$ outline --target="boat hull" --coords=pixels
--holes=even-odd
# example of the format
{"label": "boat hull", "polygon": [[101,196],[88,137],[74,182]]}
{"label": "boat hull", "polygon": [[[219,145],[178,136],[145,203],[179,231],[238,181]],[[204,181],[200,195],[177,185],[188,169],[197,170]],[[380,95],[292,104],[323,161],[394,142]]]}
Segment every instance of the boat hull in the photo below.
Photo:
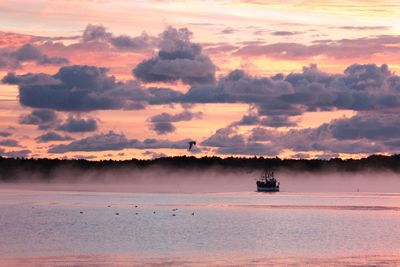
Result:
{"label": "boat hull", "polygon": [[257,186],[257,192],[279,192],[279,187],[261,187]]}

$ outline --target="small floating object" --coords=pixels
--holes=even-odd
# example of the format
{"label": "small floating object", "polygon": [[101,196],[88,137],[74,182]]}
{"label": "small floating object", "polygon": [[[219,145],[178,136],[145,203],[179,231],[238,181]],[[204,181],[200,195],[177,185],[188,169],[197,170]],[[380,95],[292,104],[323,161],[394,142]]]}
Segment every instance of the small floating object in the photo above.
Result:
{"label": "small floating object", "polygon": [[108,206],[108,208],[112,206],[108,205],[107,208]]}
{"label": "small floating object", "polygon": [[81,212],[80,210],[80,214],[83,214],[82,210]]}
{"label": "small floating object", "polygon": [[135,205],[135,209],[136,208],[139,206]]}
{"label": "small floating object", "polygon": [[172,216],[176,216],[174,213]]}
{"label": "small floating object", "polygon": [[153,211],[153,215],[154,214],[157,212]]}
{"label": "small floating object", "polygon": [[138,213],[135,214],[138,215]]}
{"label": "small floating object", "polygon": [[115,215],[119,215],[119,213],[115,213]]}
{"label": "small floating object", "polygon": [[190,215],[194,216],[194,212]]}

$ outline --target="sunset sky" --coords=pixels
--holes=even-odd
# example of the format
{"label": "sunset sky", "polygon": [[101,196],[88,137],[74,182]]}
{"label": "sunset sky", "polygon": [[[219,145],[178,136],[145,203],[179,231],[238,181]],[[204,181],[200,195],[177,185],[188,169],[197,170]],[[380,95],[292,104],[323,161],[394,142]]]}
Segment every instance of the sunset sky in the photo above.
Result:
{"label": "sunset sky", "polygon": [[[7,157],[110,159],[151,158],[180,155],[209,156],[277,156],[285,158],[357,158],[373,154],[398,154],[400,144],[400,2],[363,0],[342,1],[294,0],[285,1],[231,0],[211,1],[159,0],[155,1],[109,0],[0,1],[0,155]],[[197,141],[194,149],[187,151],[189,141]]]}

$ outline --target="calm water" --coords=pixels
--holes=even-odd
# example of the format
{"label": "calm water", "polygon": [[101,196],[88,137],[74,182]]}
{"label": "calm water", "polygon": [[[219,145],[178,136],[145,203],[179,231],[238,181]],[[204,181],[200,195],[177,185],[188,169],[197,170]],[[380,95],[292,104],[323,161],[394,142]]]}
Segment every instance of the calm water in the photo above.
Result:
{"label": "calm water", "polygon": [[126,266],[147,264],[176,265],[265,265],[298,266],[311,265],[342,266],[400,266],[400,198],[400,194],[324,193],[283,193],[265,194],[252,192],[246,193],[182,194],[150,194],[25,191],[0,190],[0,266],[60,266],[111,265]]}

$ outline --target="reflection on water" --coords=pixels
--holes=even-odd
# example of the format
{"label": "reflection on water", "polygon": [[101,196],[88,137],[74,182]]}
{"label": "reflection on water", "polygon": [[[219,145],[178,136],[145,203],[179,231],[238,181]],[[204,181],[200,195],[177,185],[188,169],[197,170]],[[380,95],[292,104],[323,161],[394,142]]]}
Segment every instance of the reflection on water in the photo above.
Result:
{"label": "reflection on water", "polygon": [[400,216],[400,194],[316,193],[288,193],[266,194],[254,193],[184,194],[146,194],[20,191],[2,190],[0,194],[0,261],[6,266],[49,266],[70,264],[81,265],[97,264],[106,266],[114,264],[125,266],[148,264],[177,265],[241,265],[302,266],[306,265],[353,266],[395,266],[400,265]]}

